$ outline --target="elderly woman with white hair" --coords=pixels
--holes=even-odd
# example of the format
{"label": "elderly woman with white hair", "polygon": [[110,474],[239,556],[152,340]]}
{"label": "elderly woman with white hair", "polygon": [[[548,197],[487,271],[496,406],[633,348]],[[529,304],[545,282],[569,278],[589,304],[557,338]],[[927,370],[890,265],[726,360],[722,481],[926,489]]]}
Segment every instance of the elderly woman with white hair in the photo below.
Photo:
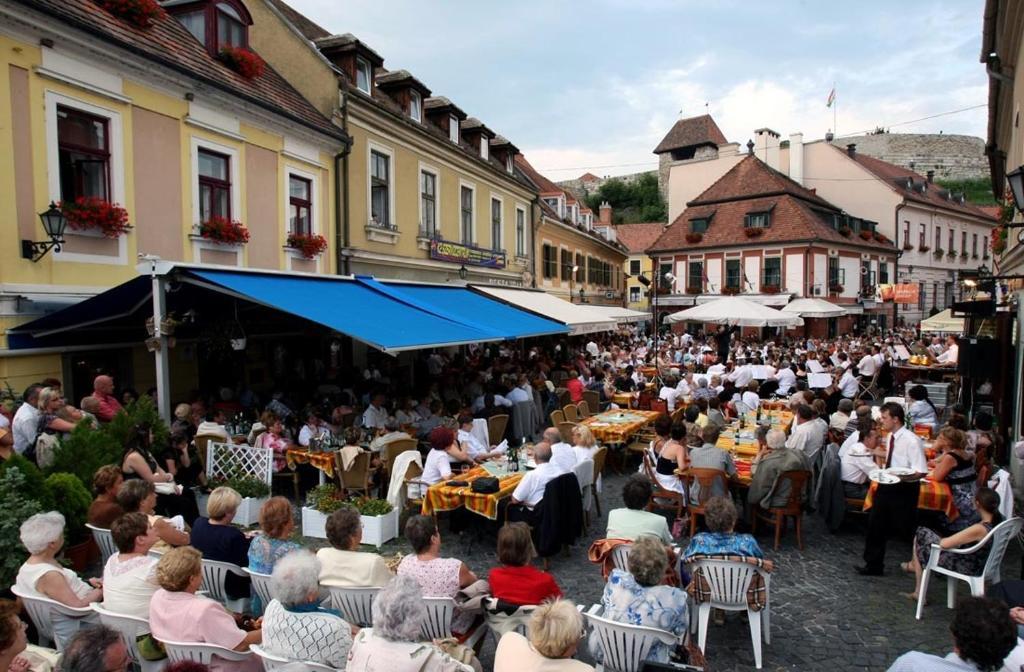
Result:
{"label": "elderly woman with white hair", "polygon": [[318,580],[321,563],[310,551],[298,550],[287,554],[274,565],[271,581],[271,592],[274,598],[265,609],[262,626],[263,646],[271,653],[294,660],[317,662],[339,669],[344,669],[352,643],[353,628],[335,611],[321,607]]}
{"label": "elderly woman with white hair", "polygon": [[583,617],[571,601],[559,599],[543,603],[533,611],[527,626],[528,638],[514,631],[504,634],[499,641],[495,654],[494,672],[592,672],[595,668],[573,658],[585,631]]}
{"label": "elderly woman with white hair", "polygon": [[472,669],[479,669],[479,664],[476,660],[472,668],[456,661],[431,642],[423,640],[421,629],[427,618],[427,612],[420,585],[413,577],[400,575],[395,578],[377,594],[372,606],[373,627],[361,630],[354,638],[350,652],[347,669],[363,672],[466,672]]}
{"label": "elderly woman with white hair", "polygon": [[[83,608],[103,599],[101,582],[95,579],[84,582],[71,569],[63,567],[56,558],[64,543],[65,518],[61,513],[52,511],[31,516],[20,526],[20,539],[30,555],[18,572],[15,585],[26,594],[33,597],[45,597],[70,607]],[[74,618],[54,613],[53,626],[58,641],[66,641],[81,628],[100,623],[94,613],[82,618]]]}

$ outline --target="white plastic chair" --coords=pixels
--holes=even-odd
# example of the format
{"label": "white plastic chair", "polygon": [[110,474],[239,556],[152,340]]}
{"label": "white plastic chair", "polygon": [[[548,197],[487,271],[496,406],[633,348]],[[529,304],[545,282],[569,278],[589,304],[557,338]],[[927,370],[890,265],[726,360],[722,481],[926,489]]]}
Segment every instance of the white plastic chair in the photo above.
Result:
{"label": "white plastic chair", "polygon": [[611,552],[613,568],[629,572],[628,571],[628,556],[632,547],[632,543],[624,543],[613,548]]}
{"label": "white plastic chair", "polygon": [[485,622],[494,637],[496,644],[505,633],[514,631],[526,637],[528,620],[538,605],[520,605],[513,613],[508,614],[498,609],[498,599],[489,597],[484,600],[484,610]]}
{"label": "white plastic chair", "polygon": [[251,652],[261,659],[264,669],[268,672],[280,669],[289,664],[293,664],[300,662],[306,670],[310,670],[314,672],[336,672],[337,669],[326,665],[309,661],[294,661],[268,652],[260,646],[254,644],[250,646]]}
{"label": "white plastic chair", "polygon": [[372,603],[381,589],[380,587],[349,587],[321,586],[328,591],[327,605],[331,608],[340,611],[345,620],[351,625],[355,625],[359,627],[372,627]]}
{"label": "white plastic chair", "polygon": [[86,526],[90,531],[101,552],[102,562],[102,566],[105,566],[109,557],[118,552],[118,550],[112,538],[111,531],[107,529],[100,528],[87,523]]}
{"label": "white plastic chair", "polygon": [[169,662],[188,661],[198,662],[209,666],[215,657],[225,661],[238,662],[250,660],[254,654],[250,651],[239,652],[212,644],[192,642],[176,642],[161,640],[167,652]]}
{"label": "white plastic chair", "polygon": [[53,624],[54,614],[60,615],[70,619],[86,619],[94,613],[90,607],[77,608],[68,606],[46,597],[29,595],[14,584],[10,589],[15,596],[20,598],[26,609],[42,640],[47,644],[52,643],[58,652],[62,651],[65,643],[56,633]]}
{"label": "white plastic chair", "polygon": [[[984,596],[986,579],[989,583],[998,583],[1001,578],[1000,567],[1010,540],[1019,534],[1024,523],[1024,518],[1014,517],[1001,523],[992,529],[981,541],[967,548],[957,549],[943,549],[937,544],[932,544],[928,561],[924,569],[918,596],[916,619],[920,620],[927,592],[930,575],[934,572],[947,576],[947,608],[954,608],[956,589],[955,579],[968,583],[972,596]],[[991,548],[981,575],[973,576],[958,573],[938,565],[941,553],[964,555],[976,553],[990,543]]]}
{"label": "white plastic chair", "polygon": [[227,576],[231,574],[241,577],[250,576],[238,566],[227,562],[202,559],[201,563],[202,575],[202,582],[201,589],[206,592],[209,597],[226,605],[228,609],[237,613],[243,613],[248,611],[249,598],[229,599],[225,587]]}
{"label": "white plastic chair", "polygon": [[[424,597],[423,601],[427,609],[427,618],[423,625],[421,630],[425,639],[429,641],[454,637],[451,627],[455,606],[454,600],[449,597]],[[478,626],[466,639],[463,643],[467,646],[472,647],[484,636],[485,628]]]}
{"label": "white plastic chair", "polygon": [[[762,669],[762,631],[765,644],[770,644],[770,574],[753,564],[742,561],[704,559],[689,563],[691,576],[700,569],[710,589],[711,594],[709,600],[696,605],[698,628],[698,644],[702,652],[706,651],[705,647],[710,613],[712,608],[728,611],[747,611],[756,668]],[[765,589],[765,607],[759,611],[750,610],[747,601],[747,590],[755,574],[759,574],[763,577]],[[691,630],[693,621],[691,609]]]}
{"label": "white plastic chair", "polygon": [[657,641],[670,646],[675,646],[681,643],[680,638],[670,632],[650,627],[633,625],[610,620],[601,615],[602,606],[594,604],[584,615],[592,628],[592,637],[596,636],[603,654],[603,669],[612,672],[639,672],[643,667],[647,656],[651,648]]}
{"label": "white plastic chair", "polygon": [[158,672],[166,667],[168,660],[152,661],[144,660],[140,654],[137,643],[137,637],[150,632],[150,626],[146,619],[110,611],[104,608],[98,603],[94,603],[90,606],[98,615],[101,623],[118,631],[132,661],[143,672]]}
{"label": "white plastic chair", "polygon": [[255,572],[246,567],[241,569],[250,577],[253,590],[260,599],[264,609],[273,599],[270,584],[272,575]]}

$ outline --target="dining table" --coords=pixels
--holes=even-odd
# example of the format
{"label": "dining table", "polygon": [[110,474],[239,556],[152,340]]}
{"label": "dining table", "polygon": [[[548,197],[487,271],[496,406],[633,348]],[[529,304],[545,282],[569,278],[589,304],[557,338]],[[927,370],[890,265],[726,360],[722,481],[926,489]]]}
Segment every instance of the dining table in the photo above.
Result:
{"label": "dining table", "polygon": [[644,427],[662,415],[656,411],[614,409],[591,416],[580,421],[580,423],[588,427],[596,439],[602,443],[623,444]]}
{"label": "dining table", "polygon": [[[461,507],[490,520],[497,520],[502,499],[510,497],[524,475],[524,471],[510,471],[505,461],[491,461],[457,474],[453,472],[451,480],[440,482],[429,487],[423,498],[421,513],[425,515],[433,515],[438,512],[451,511]],[[481,493],[473,492],[471,484],[477,479],[490,476],[497,477],[499,481],[499,490],[493,493]],[[456,482],[462,482],[466,485],[449,485]]]}
{"label": "dining table", "polygon": [[[955,503],[951,488],[947,483],[928,479],[921,479],[918,501],[918,509],[944,513],[949,521],[953,521],[960,515]],[[876,481],[871,481],[863,505],[863,511],[868,512],[873,504],[873,499],[879,485]]]}

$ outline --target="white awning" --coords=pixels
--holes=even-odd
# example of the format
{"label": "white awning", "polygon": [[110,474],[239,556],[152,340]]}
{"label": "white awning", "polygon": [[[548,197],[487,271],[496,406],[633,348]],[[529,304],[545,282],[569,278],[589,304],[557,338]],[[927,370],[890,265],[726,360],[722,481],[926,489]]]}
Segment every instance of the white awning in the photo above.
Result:
{"label": "white awning", "polygon": [[928,333],[945,333],[962,334],[964,330],[964,319],[953,317],[951,309],[947,309],[940,312],[935,315],[921,321],[920,326],[921,332]]}
{"label": "white awning", "polygon": [[786,327],[801,326],[805,323],[799,315],[788,313],[736,296],[730,296],[699,305],[670,315],[666,318],[668,322],[705,322],[753,327],[772,327],[781,326]]}
{"label": "white awning", "polygon": [[624,323],[632,323],[646,321],[651,319],[651,314],[647,312],[637,311],[617,306],[597,305],[591,305],[587,308],[597,311],[621,324]]}
{"label": "white awning", "polygon": [[[781,307],[788,304],[792,295],[789,293],[777,293],[773,294],[745,294],[735,295],[745,300],[753,302],[764,306]],[[725,298],[731,295],[711,294],[701,294],[696,297],[696,305],[700,305]]]}
{"label": "white awning", "polygon": [[485,285],[469,285],[472,289],[520,308],[567,325],[570,329],[570,334],[574,335],[615,330],[617,325],[617,321],[592,306],[573,304],[541,290],[508,288]]}
{"label": "white awning", "polygon": [[814,298],[796,299],[781,309],[784,312],[789,312],[797,314],[805,318],[827,318],[838,317],[846,314],[845,308],[822,299]]}

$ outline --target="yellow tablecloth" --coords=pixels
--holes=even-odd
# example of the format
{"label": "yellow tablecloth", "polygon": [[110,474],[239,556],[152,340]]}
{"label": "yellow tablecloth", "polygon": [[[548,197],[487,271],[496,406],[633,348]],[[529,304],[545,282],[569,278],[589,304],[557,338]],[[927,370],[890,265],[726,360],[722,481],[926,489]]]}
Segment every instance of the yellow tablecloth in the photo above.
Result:
{"label": "yellow tablecloth", "polygon": [[[500,477],[499,492],[487,494],[474,493],[470,486],[454,487],[440,483],[430,487],[424,497],[421,512],[425,515],[431,515],[440,511],[450,511],[461,507],[492,520],[497,520],[499,500],[510,496],[524,475],[521,471]],[[478,478],[490,475],[483,467],[476,467],[463,474],[453,474],[452,479],[471,483]]]}
{"label": "yellow tablecloth", "polygon": [[[944,482],[922,480],[919,493],[918,508],[923,509],[943,512],[951,522],[959,516],[959,512],[955,505],[950,486]],[[877,482],[872,481],[864,501],[863,510],[867,511],[873,506],[873,496],[879,486]]]}
{"label": "yellow tablecloth", "polygon": [[335,459],[335,452],[312,452],[302,449],[288,449],[286,452],[286,458],[287,464],[290,469],[295,469],[296,464],[310,464],[325,473],[327,477],[333,478],[335,471],[336,460]]}
{"label": "yellow tablecloth", "polygon": [[654,411],[626,410],[611,410],[585,419],[580,422],[588,426],[597,440],[603,443],[623,443],[643,427],[661,415]]}

